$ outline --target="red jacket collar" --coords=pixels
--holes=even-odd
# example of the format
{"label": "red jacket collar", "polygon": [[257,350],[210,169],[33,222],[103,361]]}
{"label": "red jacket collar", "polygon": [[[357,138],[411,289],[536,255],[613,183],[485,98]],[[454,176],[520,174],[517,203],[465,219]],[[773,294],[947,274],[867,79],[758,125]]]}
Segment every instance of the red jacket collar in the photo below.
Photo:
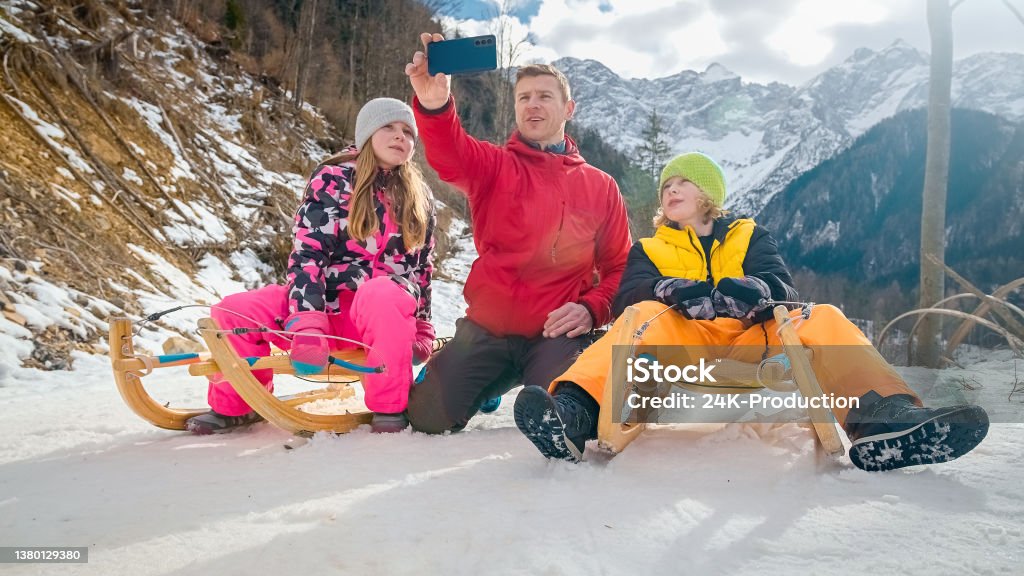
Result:
{"label": "red jacket collar", "polygon": [[580,155],[578,146],[572,138],[566,135],[567,146],[565,154],[556,154],[535,148],[526,143],[522,138],[519,131],[515,129],[508,140],[506,145],[509,150],[521,155],[530,156],[540,159],[547,159],[553,157],[560,157],[565,165],[576,165],[586,163],[585,159]]}

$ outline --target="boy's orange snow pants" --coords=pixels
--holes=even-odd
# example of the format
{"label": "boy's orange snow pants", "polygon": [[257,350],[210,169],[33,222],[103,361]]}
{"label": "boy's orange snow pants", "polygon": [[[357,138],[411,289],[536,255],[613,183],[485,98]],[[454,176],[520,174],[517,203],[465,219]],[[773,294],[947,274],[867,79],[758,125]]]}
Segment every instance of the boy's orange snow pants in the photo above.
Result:
{"label": "boy's orange snow pants", "polygon": [[[871,344],[864,334],[838,309],[830,305],[815,305],[808,320],[798,319],[801,310],[790,311],[790,317],[796,320],[796,329],[804,345],[813,350],[812,367],[824,394],[856,398],[873,391],[884,397],[899,394],[911,395],[919,405],[919,399]],[[638,342],[638,346],[667,345],[686,346],[691,358],[702,346],[729,347],[728,358],[750,363],[760,363],[765,347],[774,347],[777,353],[782,348],[774,320],[746,327],[738,320],[727,318],[711,320],[690,320],[670,310],[653,320]],[[552,393],[560,382],[574,382],[600,402],[610,369],[613,343],[618,341],[623,322],[621,316],[606,335],[587,348],[567,371],[553,381],[549,389]],[[638,324],[648,321],[668,307],[653,300],[634,305],[639,309]],[[844,425],[848,410],[836,408],[834,413],[839,423]]]}

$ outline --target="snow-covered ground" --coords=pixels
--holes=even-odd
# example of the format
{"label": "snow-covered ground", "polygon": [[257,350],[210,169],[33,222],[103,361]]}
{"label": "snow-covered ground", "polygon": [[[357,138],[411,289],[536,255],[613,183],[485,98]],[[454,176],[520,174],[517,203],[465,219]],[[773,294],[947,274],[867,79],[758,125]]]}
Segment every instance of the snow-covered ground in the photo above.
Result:
{"label": "snow-covered ground", "polygon": [[[796,425],[678,425],[653,429],[613,460],[593,452],[582,466],[543,460],[515,428],[510,411],[514,391],[495,414],[475,418],[466,432],[438,438],[412,432],[380,437],[363,429],[341,436],[318,435],[306,444],[265,423],[242,433],[207,439],[155,429],[133,415],[118,397],[104,356],[77,355],[73,372],[47,372],[11,367],[0,393],[0,544],[16,546],[89,546],[88,565],[6,565],[10,574],[455,574],[790,573],[1017,574],[1024,550],[1024,502],[1020,487],[1024,464],[1020,448],[1024,424],[994,424],[986,442],[964,459],[941,466],[874,475],[818,457],[809,431]],[[175,370],[163,370],[146,377],[154,396],[202,406],[205,386]],[[992,388],[987,400],[1006,402],[1013,361],[1005,356],[971,365],[962,374]],[[918,382],[933,375],[914,370]]]}
{"label": "snow-covered ground", "polygon": [[[0,546],[88,546],[88,565],[4,565],[9,574],[189,575],[204,574],[795,574],[1013,574],[1024,559],[1024,460],[1020,448],[1024,427],[1020,416],[1024,392],[1010,396],[1016,365],[1009,353],[974,354],[962,370],[902,370],[912,384],[937,402],[961,396],[983,403],[999,419],[980,448],[955,463],[873,475],[818,455],[810,431],[795,424],[670,425],[650,430],[614,460],[592,450],[582,465],[545,461],[517,431],[511,417],[512,391],[495,414],[475,418],[464,433],[439,437],[410,432],[374,436],[364,428],[343,436],[318,435],[307,442],[264,423],[241,433],[212,438],[156,429],[134,416],[120,399],[104,355],[75,354],[73,371],[44,372],[19,366],[32,345],[27,331],[0,318]],[[93,325],[97,315],[115,312],[77,294],[68,299],[41,279],[21,280],[34,288],[14,306],[33,324]],[[167,279],[176,291],[163,300],[142,298],[148,313],[176,303],[213,299],[243,286],[228,278],[228,267],[212,258],[195,284],[177,277]],[[203,406],[206,386],[180,369],[159,370],[144,379],[153,396],[177,405]],[[464,306],[457,281],[435,285],[435,313],[439,335],[449,335]],[[463,279],[474,254],[469,236],[462,236],[460,255],[445,266],[450,276]],[[166,329],[145,332],[139,342],[156,349]],[[202,309],[183,311],[173,325],[190,322]],[[278,391],[298,389],[301,383],[284,380]]]}
{"label": "snow-covered ground", "polygon": [[[476,417],[466,432],[439,438],[411,432],[381,437],[362,430],[338,437],[322,435],[293,450],[284,449],[291,435],[264,423],[243,433],[208,439],[155,429],[134,416],[119,399],[103,356],[80,356],[73,373],[22,371],[0,391],[0,542],[4,545],[89,546],[88,565],[6,565],[10,574],[489,574],[610,574],[741,573],[1013,574],[1024,559],[1021,424],[995,424],[984,444],[958,462],[879,475],[858,471],[848,461],[820,466],[809,431],[792,424],[774,428],[758,439],[753,426],[673,426],[650,431],[612,461],[595,453],[582,465],[544,461],[515,429],[510,412],[512,393],[494,415]],[[204,386],[169,370],[152,374],[156,391],[181,390],[176,397],[201,404]]]}

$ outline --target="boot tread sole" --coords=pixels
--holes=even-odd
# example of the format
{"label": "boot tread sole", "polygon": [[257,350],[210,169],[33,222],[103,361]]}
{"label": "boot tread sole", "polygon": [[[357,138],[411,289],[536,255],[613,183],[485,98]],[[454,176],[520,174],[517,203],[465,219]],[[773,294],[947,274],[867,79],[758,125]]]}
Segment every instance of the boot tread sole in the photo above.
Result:
{"label": "boot tread sole", "polygon": [[546,458],[577,462],[582,461],[582,454],[565,435],[563,426],[555,411],[555,405],[550,395],[542,389],[525,388],[517,397],[513,410],[514,421],[519,429],[537,448]]}
{"label": "boot tread sole", "polygon": [[989,423],[984,410],[976,407],[962,407],[937,414],[931,418],[909,429],[860,438],[852,443],[849,454],[851,460],[857,467],[867,471],[886,471],[911,466],[941,463],[953,460],[969,452],[981,442],[987,434]]}

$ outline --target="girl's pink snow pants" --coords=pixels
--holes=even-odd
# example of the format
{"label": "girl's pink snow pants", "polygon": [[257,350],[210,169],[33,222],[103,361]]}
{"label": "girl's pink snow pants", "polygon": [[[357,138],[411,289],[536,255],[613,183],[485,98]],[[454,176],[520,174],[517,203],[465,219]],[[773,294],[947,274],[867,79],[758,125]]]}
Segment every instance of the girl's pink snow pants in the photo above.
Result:
{"label": "girl's pink snow pants", "polygon": [[[415,313],[416,303],[413,297],[387,277],[378,277],[366,281],[355,292],[341,312],[328,314],[332,335],[358,341],[371,347],[366,360],[369,366],[386,365],[386,372],[363,375],[366,407],[373,412],[396,413],[406,410],[412,378],[412,348],[416,331]],[[290,314],[287,287],[279,285],[270,285],[262,288],[229,296],[212,309],[211,315],[222,329],[266,326],[279,331]],[[220,373],[209,377],[208,403],[214,411],[227,416],[239,416],[252,411]],[[286,337],[271,333],[254,332],[240,335],[230,334],[227,338],[241,358],[268,356],[271,344],[288,351],[292,344]],[[269,370],[255,370],[254,375],[268,390],[273,391],[273,372]],[[328,338],[332,350],[356,348],[354,344]]]}

